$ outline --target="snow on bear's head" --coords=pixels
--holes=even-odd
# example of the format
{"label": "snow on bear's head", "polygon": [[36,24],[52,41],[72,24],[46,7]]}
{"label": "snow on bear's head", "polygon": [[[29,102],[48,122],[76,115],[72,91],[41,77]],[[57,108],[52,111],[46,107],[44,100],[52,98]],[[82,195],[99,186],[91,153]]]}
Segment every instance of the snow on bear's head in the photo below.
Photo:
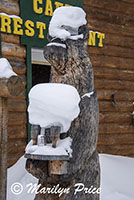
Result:
{"label": "snow on bear's head", "polygon": [[84,25],[87,23],[86,18],[86,14],[82,8],[78,7],[71,7],[63,6],[58,8],[54,11],[53,16],[50,22],[49,27],[49,35],[54,38],[59,38],[63,40],[65,40],[71,36],[72,35],[76,35],[78,34],[78,30],[80,26]]}

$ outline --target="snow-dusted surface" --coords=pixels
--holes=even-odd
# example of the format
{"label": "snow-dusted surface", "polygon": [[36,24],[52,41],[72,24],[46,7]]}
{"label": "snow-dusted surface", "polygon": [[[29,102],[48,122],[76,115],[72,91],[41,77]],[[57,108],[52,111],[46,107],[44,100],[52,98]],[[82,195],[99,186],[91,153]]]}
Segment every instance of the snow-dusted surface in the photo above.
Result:
{"label": "snow-dusted surface", "polygon": [[17,75],[13,70],[10,64],[6,58],[0,58],[0,78],[9,78],[14,75],[17,76]]}
{"label": "snow-dusted surface", "polygon": [[82,96],[83,99],[85,96],[86,96],[90,98],[92,94],[93,96],[94,92],[89,92],[91,93],[87,93]]}
{"label": "snow-dusted surface", "polygon": [[48,128],[52,126],[60,126],[61,128],[61,132],[67,132],[70,127],[72,121],[79,115],[80,109],[79,107],[80,97],[77,91],[73,86],[64,84],[54,83],[48,83],[44,84],[39,84],[35,86],[30,90],[29,97],[29,105],[28,109],[29,115],[29,120],[31,124],[39,125],[42,127]]}
{"label": "snow-dusted surface", "polygon": [[71,150],[72,139],[69,137],[66,138],[62,140],[57,141],[57,143],[56,148],[52,148],[52,144],[48,144],[44,146],[33,145],[32,142],[33,141],[30,141],[25,150],[27,154],[31,154],[38,155],[48,155],[63,156],[68,156],[68,154],[71,158],[72,154],[72,148]]}
{"label": "snow-dusted surface", "polygon": [[[54,11],[53,16],[51,19],[49,26],[49,33],[52,37],[59,38],[65,40],[71,36],[73,34],[77,35],[78,33],[78,28],[81,26],[86,24],[87,23],[86,18],[86,14],[82,8],[76,7],[71,7],[63,6],[58,8]],[[75,39],[77,39],[76,37],[75,35]]]}
{"label": "snow-dusted surface", "polygon": [[48,43],[47,46],[59,46],[65,48],[66,48],[66,45],[61,43],[51,42],[53,43]]}
{"label": "snow-dusted surface", "polygon": [[7,17],[14,18],[21,18],[19,16],[15,15],[9,15],[5,13],[0,13],[0,15],[9,16]]}
{"label": "snow-dusted surface", "polygon": [[131,158],[119,156],[115,156],[103,154],[102,155],[100,154],[101,174],[101,189],[102,191],[101,196],[101,200],[133,200],[134,198],[134,158]]}
{"label": "snow-dusted surface", "polygon": [[[131,158],[119,156],[115,156],[104,154],[100,154],[101,174],[101,196],[100,200],[133,200],[134,198],[134,158]],[[35,194],[27,194],[28,187],[26,189],[26,185],[30,183],[37,183],[38,180],[35,178],[25,170],[25,165],[26,159],[22,156],[19,161],[12,167],[8,169],[8,182],[7,186],[8,192],[7,200],[34,200]],[[17,182],[21,183],[23,187],[23,191],[22,193],[18,195],[14,195],[11,191],[10,189],[12,184],[14,183]]]}
{"label": "snow-dusted surface", "polygon": [[[33,183],[37,183],[38,181],[38,179],[37,179],[26,171],[25,168],[26,159],[25,159],[23,155],[17,162],[17,163],[10,168],[8,169],[7,180],[7,200],[34,200],[35,194],[28,194],[27,191],[26,185],[32,182]],[[13,194],[11,191],[11,185],[15,183],[19,183],[22,184],[23,188],[23,192],[21,194],[17,195]]]}

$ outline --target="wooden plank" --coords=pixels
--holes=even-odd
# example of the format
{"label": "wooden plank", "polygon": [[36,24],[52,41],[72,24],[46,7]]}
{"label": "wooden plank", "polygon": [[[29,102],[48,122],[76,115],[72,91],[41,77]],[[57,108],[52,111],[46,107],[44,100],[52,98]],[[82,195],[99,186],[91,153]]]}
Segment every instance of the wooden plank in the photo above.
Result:
{"label": "wooden plank", "polygon": [[117,1],[105,0],[101,1],[97,0],[84,0],[84,9],[87,6],[93,6],[95,7],[104,9],[110,11],[114,11],[120,13],[128,14],[133,16],[134,10],[134,5],[131,5],[131,7],[128,3]]}
{"label": "wooden plank", "polygon": [[[130,101],[116,101],[116,105],[117,106],[113,106],[112,101],[99,101],[99,108],[100,112],[131,112],[131,114],[134,110],[134,106],[132,101],[128,102]],[[116,98],[114,99],[116,100]]]}
{"label": "wooden plank", "polygon": [[108,89],[115,90],[123,90],[128,92],[129,91],[133,91],[134,89],[134,83],[132,81],[114,80],[103,79],[103,77],[100,79],[95,79],[95,87],[98,89],[106,89],[110,90]]}
{"label": "wooden plank", "polygon": [[115,24],[108,23],[102,22],[104,21],[99,21],[95,19],[90,19],[88,23],[88,26],[89,30],[97,31],[102,32],[106,33],[105,34],[109,33],[121,35],[127,36],[134,37],[134,29],[133,27],[129,27]]}
{"label": "wooden plank", "polygon": [[0,172],[0,183],[1,181],[0,189],[0,199],[2,200],[6,200],[6,195],[7,179],[7,129],[8,117],[7,100],[6,98],[2,98],[1,96],[0,101],[0,167],[1,165]]}
{"label": "wooden plank", "polygon": [[16,57],[19,58],[25,59],[26,57],[26,51],[24,47],[22,46],[17,45],[9,43],[2,42],[2,53],[3,57],[7,57],[8,56],[12,57],[12,60],[14,56],[14,61]]}
{"label": "wooden plank", "polygon": [[10,2],[2,0],[0,3],[0,12],[3,12],[10,15],[18,15],[19,17],[20,12],[18,3],[16,2]]}
{"label": "wooden plank", "polygon": [[11,34],[1,33],[1,38],[2,42],[9,43],[16,44],[20,45],[20,37],[16,35]]}
{"label": "wooden plank", "polygon": [[26,104],[26,101],[24,100],[25,101],[19,100],[20,101],[14,100],[9,99],[8,102],[8,111],[11,112],[26,112],[26,106],[27,108]]}
{"label": "wooden plank", "polygon": [[102,9],[90,6],[86,6],[85,9],[86,14],[87,12],[87,19],[89,19],[89,23],[90,23],[90,19],[94,19],[94,18],[98,20],[98,21],[102,21],[108,23],[121,25],[126,26],[133,26],[134,24],[134,16],[121,13],[107,10],[105,10],[105,8]]}
{"label": "wooden plank", "polygon": [[8,129],[8,140],[11,139],[21,139],[19,140],[23,139],[26,139],[27,137],[27,132],[26,125],[21,125],[23,126],[9,126]]}
{"label": "wooden plank", "polygon": [[120,145],[118,146],[122,145],[126,145],[133,144],[134,146],[134,134],[122,134],[124,135],[120,134],[116,135],[115,134],[113,135],[99,135],[98,144],[99,145],[111,145],[109,146],[114,145]]}
{"label": "wooden plank", "polygon": [[131,124],[132,122],[132,113],[121,113],[109,112],[111,113],[107,112],[103,113],[101,112],[99,116],[99,120],[100,124],[107,123],[119,123],[121,122],[125,124]]}
{"label": "wooden plank", "polygon": [[14,71],[19,75],[26,75],[26,63],[18,60],[17,61],[15,60],[9,60],[10,63]]}
{"label": "wooden plank", "polygon": [[104,123],[99,126],[99,134],[101,135],[105,135],[103,134],[108,135],[109,135],[110,138],[110,135],[119,134],[119,136],[126,134],[133,134],[134,132],[134,126],[129,124],[130,123],[126,124],[123,124],[122,122],[122,125],[120,121],[119,124],[115,123],[108,124],[106,123],[107,124]]}
{"label": "wooden plank", "polygon": [[90,54],[90,57],[93,67],[96,66],[109,68],[114,69],[118,69],[129,70],[133,71],[134,69],[134,59],[129,59],[123,58],[112,56],[108,57],[110,56],[101,55],[97,56],[99,55],[91,54],[90,52],[89,56]]}
{"label": "wooden plank", "polygon": [[98,99],[101,100],[111,100],[112,93],[113,94],[115,94],[115,98],[117,102],[120,101],[133,101],[134,99],[134,92],[130,92],[126,91],[125,92],[122,90],[119,91],[115,89],[115,90],[98,89],[97,89],[98,95]]}
{"label": "wooden plank", "polygon": [[134,69],[133,71],[131,70],[125,70],[115,69],[117,68],[113,69],[109,68],[105,67],[106,68],[98,66],[95,66],[93,67],[95,79],[101,78],[105,79],[116,80],[128,81],[132,81],[133,83],[134,79]]}
{"label": "wooden plank", "polygon": [[130,37],[117,34],[119,33],[114,34],[106,33],[105,38],[103,41],[103,45],[109,45],[122,47],[129,48],[133,49],[134,47],[133,42],[134,44],[134,38],[132,37]]}
{"label": "wooden plank", "polygon": [[134,49],[120,47],[116,46],[108,45],[104,45],[103,48],[93,47],[89,46],[88,51],[90,56],[91,52],[92,54],[101,55],[105,55],[111,57],[111,56],[125,58],[129,58],[133,59],[134,51]]}
{"label": "wooden plank", "polygon": [[121,155],[126,156],[133,155],[134,153],[134,146],[133,144],[129,144],[127,145],[116,145],[112,146],[108,145],[110,146],[106,145],[98,145],[98,149],[99,153],[104,153],[116,155]]}
{"label": "wooden plank", "polygon": [[69,156],[61,155],[60,156],[54,155],[43,155],[29,154],[25,154],[25,158],[29,159],[40,160],[54,160],[54,161],[58,160],[58,161],[60,160],[64,160],[65,161],[70,159]]}
{"label": "wooden plank", "polygon": [[26,140],[25,139],[21,139],[17,138],[15,139],[9,139],[8,142],[8,148],[7,153],[8,151],[8,156],[10,156],[10,154],[16,154],[18,152],[23,152],[24,155],[24,151],[26,144]]}
{"label": "wooden plank", "polygon": [[9,112],[9,117],[8,126],[14,126],[25,125],[27,122],[27,117],[26,113],[21,113],[15,112],[11,113],[13,112]]}

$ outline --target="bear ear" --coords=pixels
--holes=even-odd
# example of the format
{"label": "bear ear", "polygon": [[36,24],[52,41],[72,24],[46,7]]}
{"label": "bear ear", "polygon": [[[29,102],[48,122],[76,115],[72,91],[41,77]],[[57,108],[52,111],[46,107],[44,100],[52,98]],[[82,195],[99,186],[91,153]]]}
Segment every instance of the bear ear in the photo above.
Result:
{"label": "bear ear", "polygon": [[83,25],[79,27],[78,32],[79,35],[82,34],[84,35],[84,39],[88,39],[89,37],[89,30],[87,26],[88,25]]}

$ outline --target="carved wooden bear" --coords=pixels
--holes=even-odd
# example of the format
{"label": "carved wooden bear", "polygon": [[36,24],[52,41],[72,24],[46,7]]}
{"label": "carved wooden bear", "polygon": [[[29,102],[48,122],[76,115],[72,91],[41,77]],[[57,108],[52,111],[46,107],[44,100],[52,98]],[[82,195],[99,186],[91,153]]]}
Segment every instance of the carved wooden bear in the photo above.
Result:
{"label": "carved wooden bear", "polygon": [[44,56],[51,65],[51,83],[63,83],[71,85],[75,87],[78,91],[81,97],[80,108],[80,114],[77,119],[73,120],[71,127],[65,136],[69,136],[73,139],[72,146],[72,151],[73,149],[72,157],[69,162],[66,175],[49,175],[47,168],[47,161],[27,160],[27,164],[26,167],[28,171],[38,178],[43,187],[52,187],[60,183],[60,188],[70,188],[70,192],[59,197],[53,194],[38,194],[35,199],[38,200],[55,200],[59,199],[70,200],[98,200],[100,196],[96,193],[87,193],[84,189],[80,192],[74,195],[75,187],[74,187],[76,183],[81,183],[87,188],[93,187],[94,188],[100,188],[100,181],[99,183],[100,175],[99,161],[98,154],[96,148],[97,144],[98,132],[99,114],[96,89],[95,91],[94,86],[94,82],[92,66],[90,60],[88,53],[88,29],[86,25],[84,25],[80,27],[79,26],[78,35],[83,34],[83,38],[77,39],[78,40],[68,39],[62,42],[59,38],[55,39],[48,35],[48,39],[51,45],[47,45],[44,49]]}

